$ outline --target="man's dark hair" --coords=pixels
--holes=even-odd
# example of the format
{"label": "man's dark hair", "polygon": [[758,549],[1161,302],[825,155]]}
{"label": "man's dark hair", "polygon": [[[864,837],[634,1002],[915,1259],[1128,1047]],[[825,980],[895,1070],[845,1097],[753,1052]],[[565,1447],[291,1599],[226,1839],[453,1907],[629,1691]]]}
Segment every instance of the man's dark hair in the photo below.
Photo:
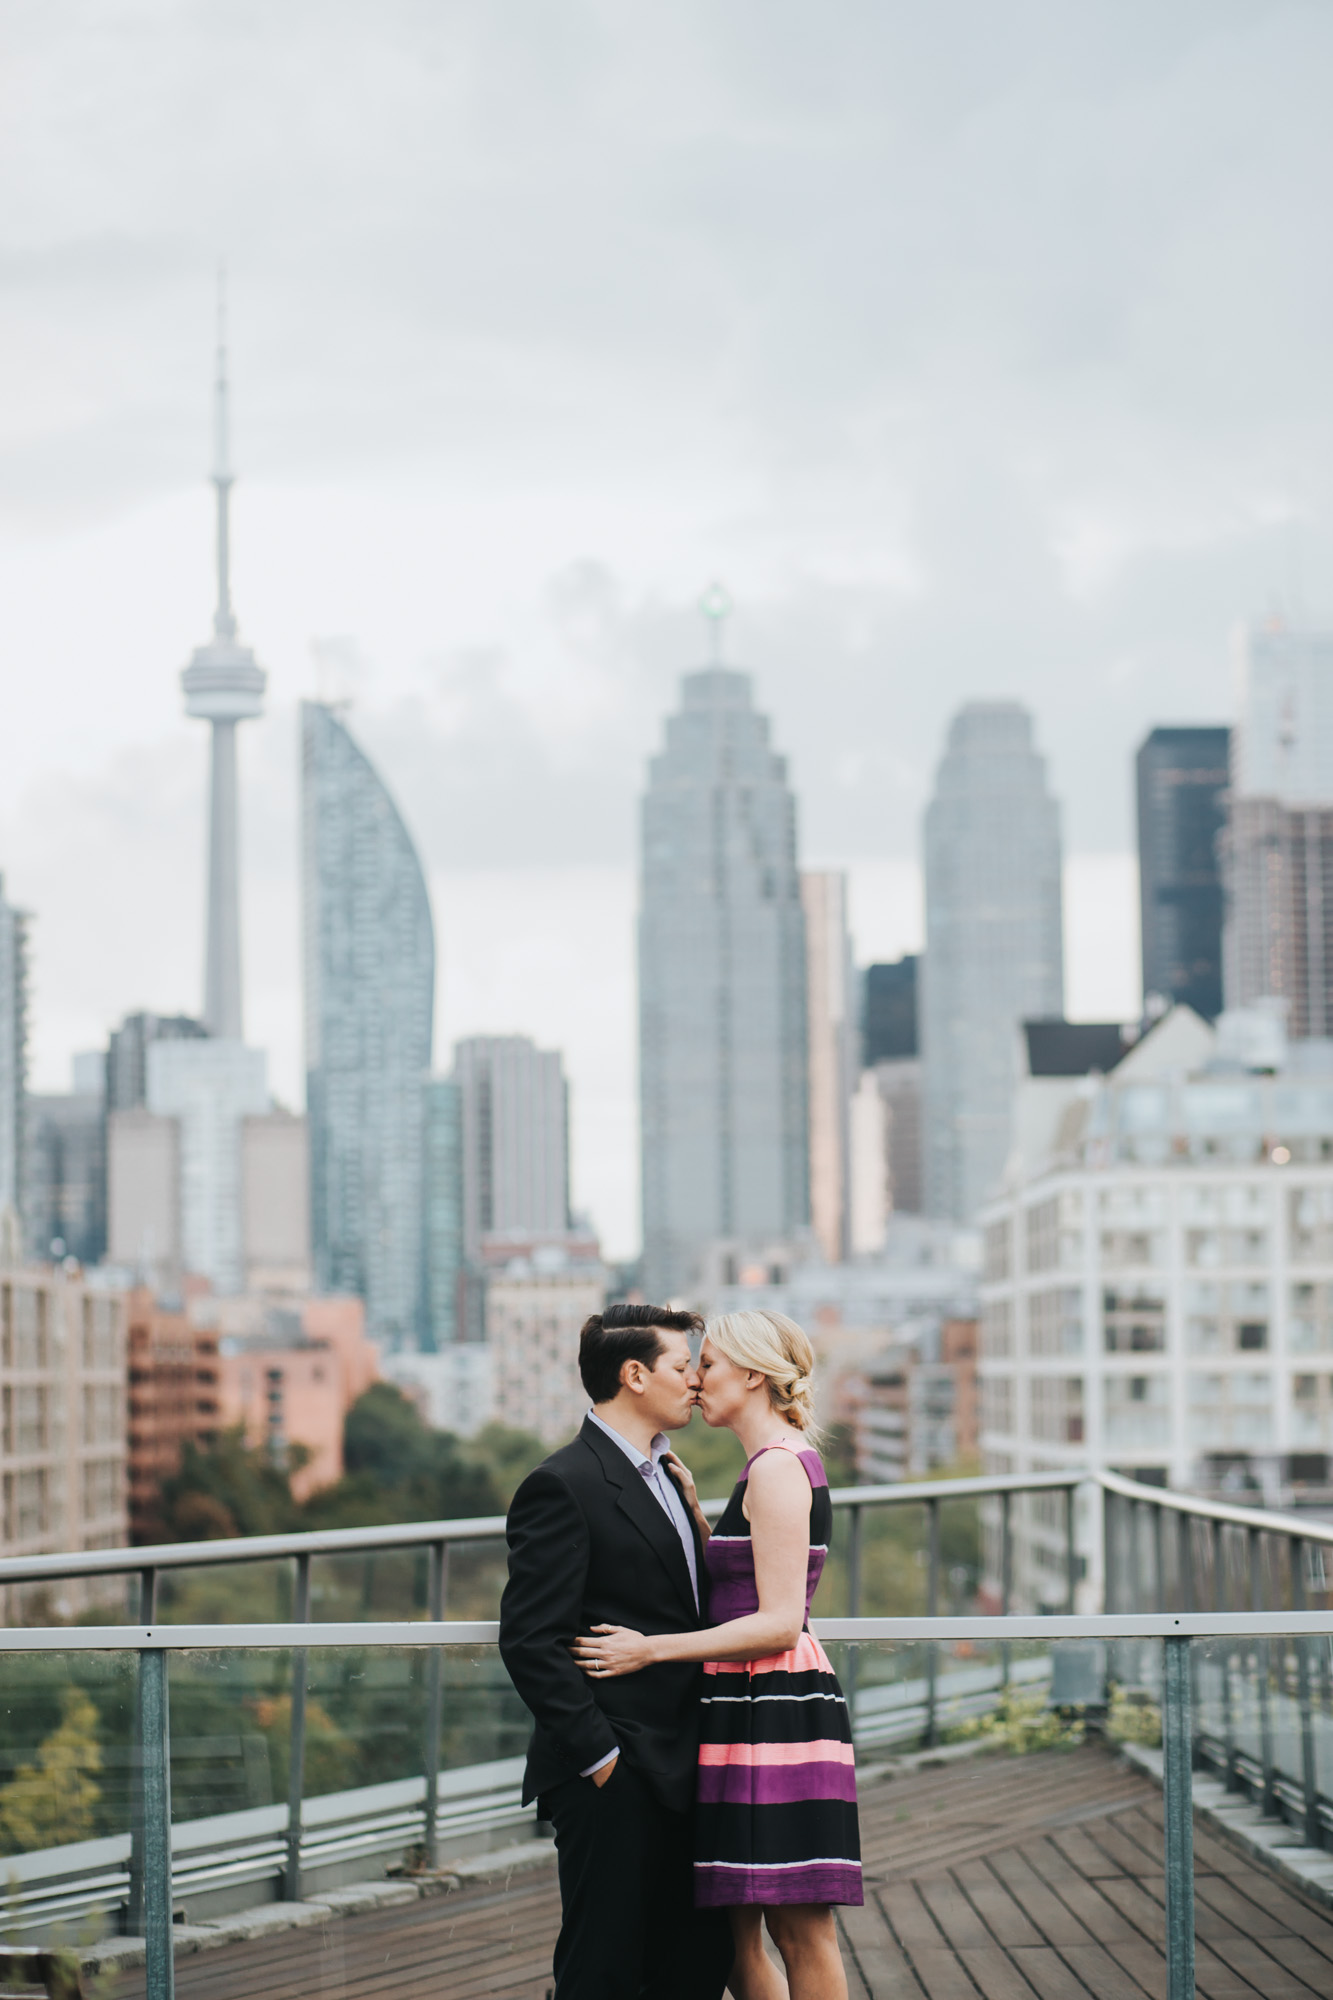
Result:
{"label": "man's dark hair", "polygon": [[636,1359],[652,1370],[663,1351],[659,1328],[686,1333],[702,1331],[704,1323],[700,1314],[647,1304],[616,1303],[587,1319],[580,1332],[579,1367],[583,1385],[594,1404],[612,1401],[621,1387],[621,1371],[625,1362]]}

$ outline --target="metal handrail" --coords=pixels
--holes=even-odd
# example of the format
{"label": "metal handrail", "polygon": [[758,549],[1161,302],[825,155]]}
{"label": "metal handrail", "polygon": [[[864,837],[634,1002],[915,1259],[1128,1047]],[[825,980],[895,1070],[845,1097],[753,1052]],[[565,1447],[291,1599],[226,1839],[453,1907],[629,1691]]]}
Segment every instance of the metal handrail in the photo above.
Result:
{"label": "metal handrail", "polygon": [[[0,1558],[0,1585],[181,1569],[242,1562],[302,1558],[504,1540],[505,1516],[499,1515],[187,1542]],[[835,1510],[904,1505],[1044,1491],[1070,1491],[1098,1476],[1076,1469],[1068,1473],[987,1476],[831,1489],[830,1497]],[[715,1519],[727,1503],[725,1497],[703,1502],[706,1514]]]}
{"label": "metal handrail", "polygon": [[[874,1643],[1003,1644],[1035,1641],[1189,1639],[1261,1637],[1333,1637],[1333,1611],[1281,1611],[1248,1613],[1129,1613],[1123,1614],[820,1618],[811,1627],[822,1641],[861,1644]],[[357,1622],[77,1627],[59,1628],[0,1628],[0,1653],[141,1652],[148,1650],[206,1652],[351,1648],[385,1649],[492,1646],[498,1643],[501,1625],[495,1620],[387,1621]]]}
{"label": "metal handrail", "polygon": [[1083,1480],[1111,1493],[1136,1503],[1221,1524],[1238,1526],[1248,1530],[1259,1528],[1263,1533],[1286,1534],[1292,1538],[1333,1544],[1333,1523],[1314,1517],[1222,1502],[1146,1484],[1103,1470],[1083,1474]]}

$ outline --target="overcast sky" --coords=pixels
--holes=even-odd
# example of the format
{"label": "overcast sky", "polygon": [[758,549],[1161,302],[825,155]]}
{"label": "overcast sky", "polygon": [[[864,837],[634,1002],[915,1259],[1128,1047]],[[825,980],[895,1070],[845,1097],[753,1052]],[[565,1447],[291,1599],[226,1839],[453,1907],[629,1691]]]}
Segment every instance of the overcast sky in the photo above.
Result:
{"label": "overcast sky", "polygon": [[1136,1004],[1130,757],[1153,722],[1229,719],[1233,629],[1269,609],[1326,621],[1330,594],[1330,9],[1275,0],[959,0],[791,5],[789,0],[484,0],[0,0],[0,663],[0,869],[35,919],[35,1078],[49,1088],[129,1005],[199,1006],[205,735],[181,717],[177,671],[210,628],[209,418],[214,268],[225,257],[233,306],[236,599],[244,633],[270,672],[269,716],[244,731],[248,1025],[289,1101],[300,1095],[294,702],[336,690],[407,814],[432,875],[441,961],[440,1033],[521,1029],[566,1046],[575,1087],[577,1192],[620,1252],[636,1240],[632,943],[635,795],[679,674],[704,653],[696,597],[718,575],[736,598],[727,654],[751,671],[800,794],[804,859],[851,866],[861,956],[909,948],[918,936],[917,827],[949,713],[979,693],[1027,700],[1066,816],[1072,1011],[1121,1013]]}

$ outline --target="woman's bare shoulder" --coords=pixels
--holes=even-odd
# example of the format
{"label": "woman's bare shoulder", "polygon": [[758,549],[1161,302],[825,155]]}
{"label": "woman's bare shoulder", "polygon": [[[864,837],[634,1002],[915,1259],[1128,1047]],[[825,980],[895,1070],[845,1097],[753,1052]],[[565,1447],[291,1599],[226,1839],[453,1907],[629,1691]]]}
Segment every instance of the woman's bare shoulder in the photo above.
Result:
{"label": "woman's bare shoulder", "polygon": [[810,1488],[809,1476],[793,1449],[778,1447],[765,1450],[751,1465],[747,1479],[747,1490],[758,1495],[770,1493],[776,1495],[788,1493],[808,1495]]}

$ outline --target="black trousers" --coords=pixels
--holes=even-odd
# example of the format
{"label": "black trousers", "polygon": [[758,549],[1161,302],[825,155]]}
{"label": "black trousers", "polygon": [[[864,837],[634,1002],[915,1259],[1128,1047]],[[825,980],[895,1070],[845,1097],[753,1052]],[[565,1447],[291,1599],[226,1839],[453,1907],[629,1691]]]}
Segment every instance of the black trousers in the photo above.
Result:
{"label": "black trousers", "polygon": [[588,1777],[568,1780],[542,1796],[540,1811],[555,1827],[563,1922],[554,1953],[555,2000],[720,2000],[734,1955],[728,1912],[693,1908],[693,1815],[668,1809],[621,1755],[610,1779],[600,1789]]}

